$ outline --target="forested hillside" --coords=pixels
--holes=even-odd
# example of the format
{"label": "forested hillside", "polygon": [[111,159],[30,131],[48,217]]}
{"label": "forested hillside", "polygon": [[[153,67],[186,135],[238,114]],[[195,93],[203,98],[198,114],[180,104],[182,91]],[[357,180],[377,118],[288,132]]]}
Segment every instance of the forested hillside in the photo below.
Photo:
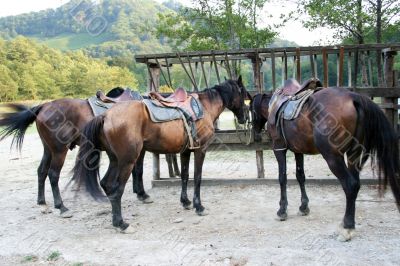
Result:
{"label": "forested hillside", "polygon": [[135,88],[138,86],[137,81],[127,68],[115,67],[108,66],[103,60],[90,58],[81,51],[69,52],[64,52],[42,45],[23,37],[18,37],[10,41],[6,41],[0,40],[0,101],[28,100],[36,100],[66,97],[86,97],[93,94],[99,89],[106,89],[118,86],[129,86]]}
{"label": "forested hillside", "polygon": [[97,57],[112,56],[123,56],[139,52],[143,53],[169,49],[160,40],[152,36],[151,31],[157,19],[157,14],[172,10],[151,0],[111,0],[94,2],[89,0],[73,0],[54,10],[52,9],[15,16],[0,18],[0,37],[8,39],[21,35],[35,38],[46,43],[55,48],[66,50],[84,48],[92,55]]}

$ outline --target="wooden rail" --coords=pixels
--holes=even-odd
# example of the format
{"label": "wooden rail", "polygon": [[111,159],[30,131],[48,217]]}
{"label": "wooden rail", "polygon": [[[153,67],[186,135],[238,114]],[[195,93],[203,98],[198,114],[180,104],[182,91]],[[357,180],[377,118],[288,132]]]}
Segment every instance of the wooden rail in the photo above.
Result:
{"label": "wooden rail", "polygon": [[[245,80],[248,89],[254,94],[272,91],[281,86],[285,80],[292,77],[301,82],[313,77],[319,78],[323,83],[325,87],[334,86],[344,86],[353,91],[375,98],[381,98],[379,105],[384,109],[387,116],[397,130],[400,89],[398,82],[398,75],[394,68],[394,59],[400,49],[400,43],[386,44],[347,45],[328,46],[294,47],[246,49],[224,51],[216,50],[208,51],[135,55],[136,62],[147,64],[149,76],[149,90],[158,90],[161,76],[166,85],[173,86],[172,69],[176,64],[185,71],[188,81],[194,91],[198,91],[200,81],[207,87],[213,85],[212,78],[216,82],[220,83],[225,72],[228,78],[237,76],[235,66],[239,63],[251,65],[252,69],[251,80]],[[264,178],[263,150],[271,147],[269,139],[265,136],[262,143],[242,144],[241,140],[234,131],[217,131],[215,138],[209,149],[214,150],[255,150],[258,173],[258,178]],[[154,178],[159,180],[159,155],[154,155]],[[335,76],[334,81],[331,76]],[[379,77],[384,77],[380,81]]]}

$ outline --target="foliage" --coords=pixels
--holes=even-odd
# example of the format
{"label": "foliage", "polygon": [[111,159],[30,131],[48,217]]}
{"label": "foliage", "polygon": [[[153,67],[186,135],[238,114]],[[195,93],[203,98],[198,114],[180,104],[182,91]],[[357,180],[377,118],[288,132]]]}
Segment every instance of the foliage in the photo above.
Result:
{"label": "foliage", "polygon": [[185,7],[181,7],[178,12],[162,13],[158,13],[158,21],[156,30],[159,37],[166,37],[168,42],[176,49],[191,50],[232,49],[264,47],[272,41],[276,34],[270,26],[264,27],[260,27],[258,22],[260,19],[260,13],[267,0],[201,0],[199,1],[193,1],[193,7],[189,8]]}
{"label": "foliage", "polygon": [[39,44],[32,40],[23,37],[19,37],[10,41],[4,41],[0,40],[0,101],[31,100],[49,99],[63,97],[86,97],[93,94],[99,89],[107,89],[118,86],[127,86],[137,88],[137,81],[127,68],[123,68],[115,66],[108,66],[106,62],[96,59],[89,58],[81,51],[64,53],[60,51]]}
{"label": "foliage", "polygon": [[375,32],[376,36],[372,42],[380,42],[378,35],[380,31],[384,31],[388,29],[399,20],[399,16],[397,15],[400,11],[400,1],[396,0],[308,0],[300,0],[298,3],[299,10],[303,10],[307,17],[303,21],[305,26],[312,29],[325,26],[335,30],[337,38],[342,39],[350,36],[353,40],[353,43],[364,43],[366,37]]}

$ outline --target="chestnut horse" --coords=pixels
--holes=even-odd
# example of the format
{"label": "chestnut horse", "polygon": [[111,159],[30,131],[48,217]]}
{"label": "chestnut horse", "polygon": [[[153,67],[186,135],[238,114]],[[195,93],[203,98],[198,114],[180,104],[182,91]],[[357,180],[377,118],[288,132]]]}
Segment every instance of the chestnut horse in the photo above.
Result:
{"label": "chestnut horse", "polygon": [[[55,208],[60,210],[61,217],[68,218],[73,214],[64,206],[60,193],[58,183],[61,170],[64,164],[68,149],[72,150],[80,142],[80,133],[86,123],[93,119],[94,115],[87,101],[79,99],[61,99],[39,105],[35,107],[31,108],[18,104],[7,104],[6,106],[13,110],[13,112],[2,114],[0,121],[0,127],[4,127],[0,132],[0,140],[10,135],[14,135],[13,143],[20,149],[22,145],[25,133],[30,124],[36,121],[37,129],[43,145],[44,151],[42,159],[38,169],[38,193],[37,204],[41,206],[44,214],[52,211],[47,207],[45,199],[45,181],[48,174],[52,189]],[[138,199],[146,203],[152,202],[144,190],[142,177],[143,173],[143,157],[137,163],[136,168],[132,171],[134,192],[137,193]],[[115,88],[106,95],[110,97],[118,97],[124,90],[121,88]]]}
{"label": "chestnut horse", "polygon": [[[286,148],[273,150],[279,165],[279,181],[281,189],[280,207],[277,213],[280,220],[287,220],[287,207],[288,203],[286,189],[287,180],[286,159],[287,148],[295,153],[296,165],[296,177],[299,183],[301,191],[301,205],[299,209],[300,216],[309,214],[308,199],[305,188],[305,177],[303,165],[303,154],[321,154],[326,161],[333,174],[339,179],[346,196],[346,209],[343,221],[340,227],[338,240],[347,241],[352,238],[355,227],[355,203],[360,186],[360,172],[368,157],[378,166],[378,173],[380,188],[385,188],[388,181],[392,189],[398,208],[400,203],[400,173],[398,143],[397,136],[383,112],[376,104],[366,97],[350,91],[344,88],[334,87],[322,89],[313,94],[306,103],[297,118],[293,120],[283,120],[282,128],[286,141]],[[254,97],[251,106],[253,117],[253,125],[255,132],[255,139],[260,140],[260,133],[268,119],[268,109],[271,95],[259,94]],[[282,139],[273,139],[274,148],[277,142]],[[267,125],[267,130],[271,135],[271,128]]]}
{"label": "chestnut horse", "polygon": [[[204,208],[201,203],[200,196],[200,189],[203,163],[205,158],[206,150],[214,134],[214,123],[225,108],[231,110],[237,118],[239,123],[244,123],[247,119],[244,102],[246,97],[250,97],[243,85],[241,77],[237,80],[228,80],[221,84],[198,93],[199,99],[203,107],[204,117],[196,122],[198,141],[202,147],[194,150],[189,150],[187,145],[188,139],[182,119],[161,123],[153,123],[143,102],[129,102],[119,103],[102,115],[95,118],[84,127],[84,140],[81,144],[78,155],[78,159],[74,168],[73,180],[79,185],[84,184],[87,190],[95,199],[104,198],[101,188],[104,190],[112,205],[112,224],[122,232],[129,233],[133,231],[129,224],[123,221],[121,210],[121,199],[125,185],[136,162],[142,155],[145,150],[156,153],[181,153],[181,167],[182,189],[180,201],[185,208],[189,208],[191,203],[187,196],[187,189],[190,154],[194,152],[195,161],[193,205],[198,215],[204,215]],[[109,169],[99,184],[98,176],[99,172],[100,150],[105,150],[110,160]]]}

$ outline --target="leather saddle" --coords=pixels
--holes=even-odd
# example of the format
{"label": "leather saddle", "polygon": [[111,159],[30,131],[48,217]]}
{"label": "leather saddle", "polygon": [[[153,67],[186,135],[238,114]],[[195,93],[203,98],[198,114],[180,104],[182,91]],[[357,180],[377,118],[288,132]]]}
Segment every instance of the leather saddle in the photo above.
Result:
{"label": "leather saddle", "polygon": [[167,97],[165,97],[160,94],[156,92],[150,92],[148,96],[152,99],[153,103],[161,107],[172,108],[176,108],[181,110],[195,121],[199,119],[198,115],[199,111],[198,109],[199,103],[197,94],[193,93],[189,95],[184,88],[178,88],[174,93]]}
{"label": "leather saddle", "polygon": [[301,85],[297,82],[297,80],[292,78],[285,81],[284,86],[279,90],[281,90],[281,94],[287,96],[293,96],[298,94],[305,90],[309,89],[314,90],[319,87],[322,87],[322,84],[319,79],[313,78],[310,79],[306,81]]}
{"label": "leather saddle", "polygon": [[165,105],[171,107],[177,106],[180,103],[187,101],[189,98],[189,97],[186,91],[182,88],[177,88],[174,93],[167,97],[162,96],[160,93],[154,92],[150,92],[149,95],[153,100],[156,100],[163,103]]}
{"label": "leather saddle", "polygon": [[114,97],[116,98],[106,96],[102,91],[97,91],[96,96],[98,99],[99,100],[104,103],[116,103],[126,101],[135,100],[135,98],[133,95],[132,91],[128,88],[126,89],[125,89],[123,93],[117,97]]}
{"label": "leather saddle", "polygon": [[[299,110],[310,96],[319,88],[323,86],[319,79],[315,78],[311,78],[305,82],[301,85],[294,79],[290,79],[285,82],[283,87],[274,92],[269,104],[268,115],[268,126],[271,137],[275,141],[274,143],[280,143],[279,138],[280,140],[282,135],[280,132],[281,130],[279,126],[280,117],[294,118],[299,114]],[[288,109],[288,113],[291,113],[285,116],[281,116],[288,102],[289,102],[293,101],[293,104]],[[277,144],[280,146],[273,149],[278,149],[282,148],[283,144]]]}

